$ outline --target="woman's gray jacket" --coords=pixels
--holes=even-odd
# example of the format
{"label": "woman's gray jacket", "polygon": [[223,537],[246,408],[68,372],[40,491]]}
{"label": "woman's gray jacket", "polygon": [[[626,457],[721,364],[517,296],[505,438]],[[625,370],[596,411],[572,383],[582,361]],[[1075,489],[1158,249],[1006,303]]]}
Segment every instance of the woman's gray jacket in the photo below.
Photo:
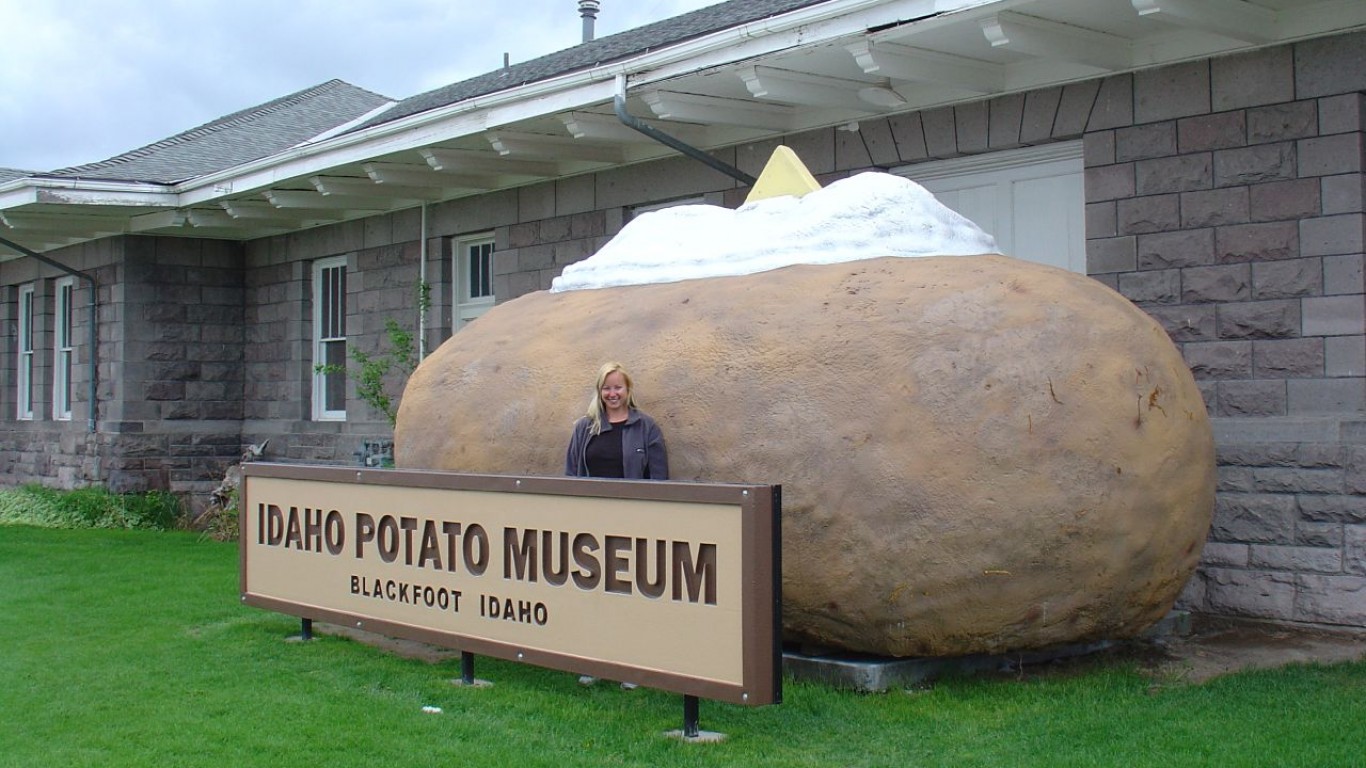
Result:
{"label": "woman's gray jacket", "polygon": [[[623,471],[625,479],[644,479],[667,480],[669,476],[667,453],[661,430],[650,416],[636,409],[631,409],[625,422],[615,426],[605,421],[601,424],[603,432],[622,428]],[[587,445],[591,436],[589,431],[590,419],[586,415],[576,421],[567,452],[565,474],[571,476],[588,477],[585,454]]]}

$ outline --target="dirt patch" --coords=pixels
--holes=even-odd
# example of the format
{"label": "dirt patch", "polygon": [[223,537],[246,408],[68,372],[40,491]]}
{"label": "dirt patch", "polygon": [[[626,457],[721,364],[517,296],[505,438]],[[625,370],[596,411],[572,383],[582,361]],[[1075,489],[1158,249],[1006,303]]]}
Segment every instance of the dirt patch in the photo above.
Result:
{"label": "dirt patch", "polygon": [[1167,635],[1144,641],[1151,652],[1142,664],[1157,677],[1191,682],[1201,682],[1223,675],[1246,670],[1272,668],[1298,663],[1336,663],[1366,659],[1366,632],[1227,618],[1196,616],[1188,633]]}
{"label": "dirt patch", "polygon": [[460,650],[437,646],[410,640],[394,638],[350,627],[324,623],[315,623],[314,628],[315,633],[343,637],[378,648],[388,653],[404,658],[415,659],[434,664],[460,658]]}

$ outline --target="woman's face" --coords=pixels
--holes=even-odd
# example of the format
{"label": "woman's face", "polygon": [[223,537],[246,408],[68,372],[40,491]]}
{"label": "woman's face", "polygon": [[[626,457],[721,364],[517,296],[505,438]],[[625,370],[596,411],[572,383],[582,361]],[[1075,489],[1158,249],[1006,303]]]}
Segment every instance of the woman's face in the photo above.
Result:
{"label": "woman's face", "polygon": [[629,391],[623,374],[619,371],[613,371],[605,377],[599,392],[602,403],[608,412],[615,412],[625,409],[629,396]]}

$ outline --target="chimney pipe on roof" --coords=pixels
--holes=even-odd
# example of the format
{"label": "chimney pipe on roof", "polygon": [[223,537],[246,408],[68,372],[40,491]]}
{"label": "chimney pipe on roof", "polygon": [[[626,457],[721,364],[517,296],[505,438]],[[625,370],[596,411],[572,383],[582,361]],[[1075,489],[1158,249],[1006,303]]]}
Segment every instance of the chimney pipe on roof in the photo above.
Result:
{"label": "chimney pipe on roof", "polygon": [[591,42],[594,38],[594,28],[595,20],[600,8],[600,0],[578,0],[579,11],[582,18],[582,43]]}

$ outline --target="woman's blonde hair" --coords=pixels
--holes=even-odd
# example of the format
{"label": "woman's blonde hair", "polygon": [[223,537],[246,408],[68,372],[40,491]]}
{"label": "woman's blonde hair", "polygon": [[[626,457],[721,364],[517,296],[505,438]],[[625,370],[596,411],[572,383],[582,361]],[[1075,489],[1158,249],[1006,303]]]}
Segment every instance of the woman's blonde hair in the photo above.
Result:
{"label": "woman's blonde hair", "polygon": [[608,375],[615,372],[621,374],[626,384],[626,405],[629,410],[636,407],[633,398],[633,385],[631,377],[621,364],[616,362],[608,362],[601,366],[598,373],[592,396],[588,405],[586,414],[590,421],[589,426],[590,434],[596,435],[601,433],[602,422],[604,414],[604,409],[601,398],[601,390]]}

